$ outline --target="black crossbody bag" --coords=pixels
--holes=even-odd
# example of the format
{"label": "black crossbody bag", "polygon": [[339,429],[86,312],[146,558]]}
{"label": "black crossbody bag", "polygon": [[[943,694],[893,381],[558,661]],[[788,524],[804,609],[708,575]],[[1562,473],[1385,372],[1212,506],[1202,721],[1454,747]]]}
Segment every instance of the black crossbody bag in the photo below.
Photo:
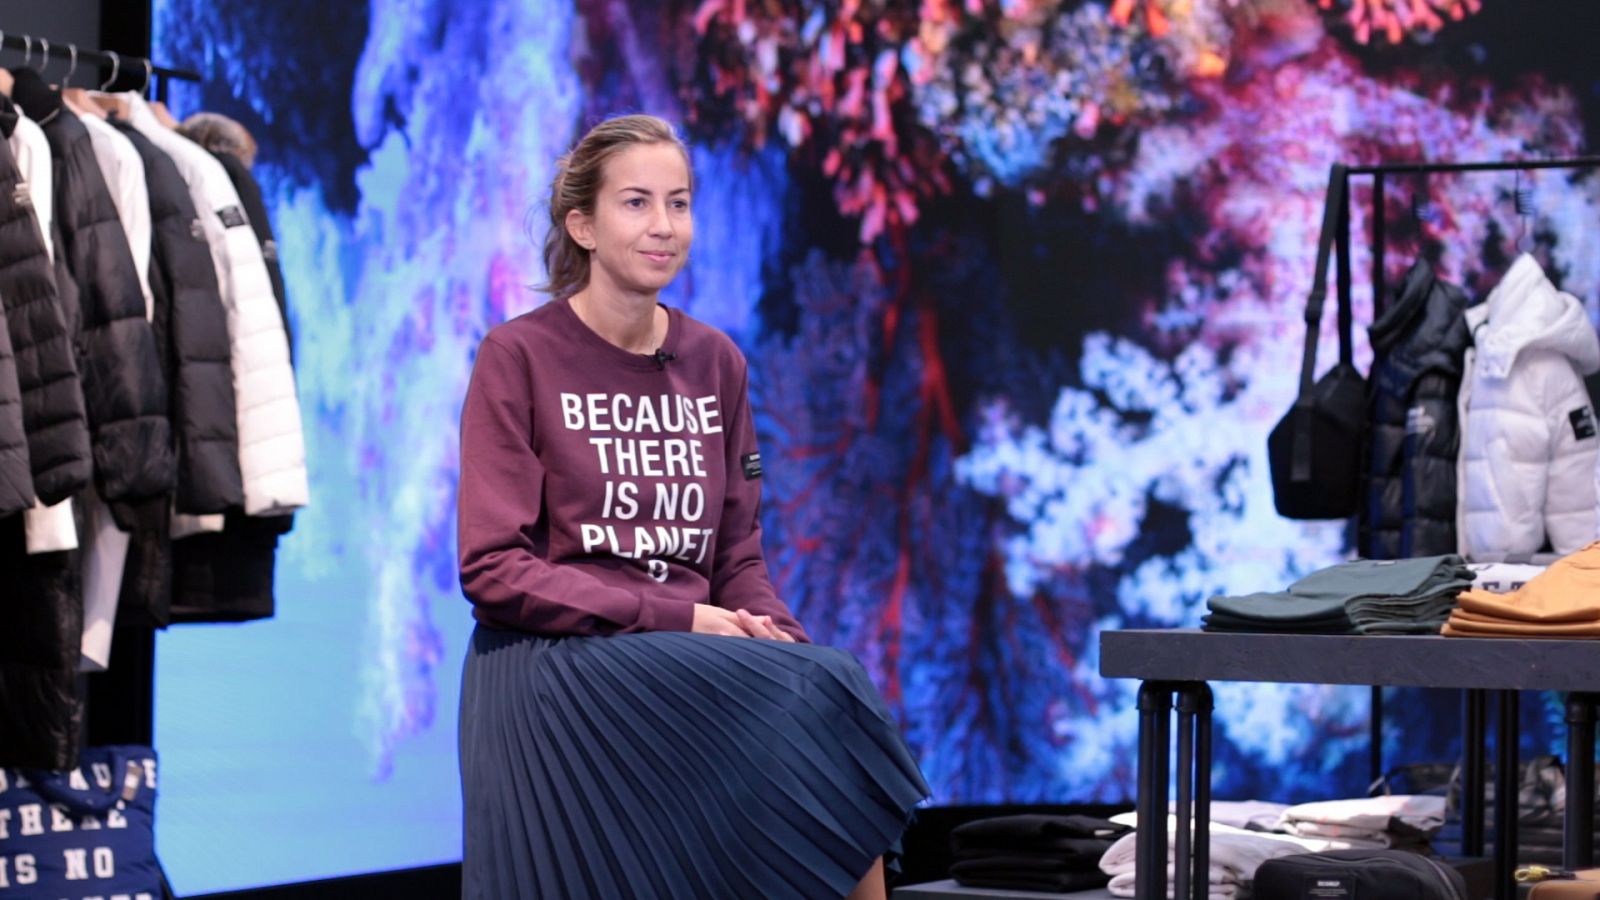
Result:
{"label": "black crossbody bag", "polygon": [[1263,862],[1255,874],[1253,894],[1259,900],[1468,900],[1464,877],[1447,863],[1407,851],[1373,849],[1332,851],[1280,857]]}
{"label": "black crossbody bag", "polygon": [[[1304,317],[1307,326],[1298,398],[1268,436],[1268,454],[1276,510],[1284,517],[1295,519],[1335,519],[1353,516],[1359,505],[1362,437],[1366,419],[1367,388],[1365,380],[1353,364],[1347,168],[1337,162],[1331,168],[1313,282]],[[1340,351],[1339,362],[1319,379],[1314,379],[1319,331],[1326,294],[1326,268],[1332,247],[1338,248],[1336,281]]]}

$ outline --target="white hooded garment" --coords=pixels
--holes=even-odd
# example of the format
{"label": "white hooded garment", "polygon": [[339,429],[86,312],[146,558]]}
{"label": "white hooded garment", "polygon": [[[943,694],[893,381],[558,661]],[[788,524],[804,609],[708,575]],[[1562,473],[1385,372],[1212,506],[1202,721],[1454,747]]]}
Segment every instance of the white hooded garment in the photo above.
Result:
{"label": "white hooded garment", "polygon": [[1555,288],[1533,257],[1523,254],[1485,302],[1464,313],[1476,342],[1463,388],[1464,421],[1459,469],[1458,534],[1461,555],[1473,561],[1491,561],[1534,554],[1548,538],[1556,554],[1568,554],[1595,540],[1597,533],[1596,461],[1600,438],[1583,377],[1600,369],[1600,339],[1579,300]]}

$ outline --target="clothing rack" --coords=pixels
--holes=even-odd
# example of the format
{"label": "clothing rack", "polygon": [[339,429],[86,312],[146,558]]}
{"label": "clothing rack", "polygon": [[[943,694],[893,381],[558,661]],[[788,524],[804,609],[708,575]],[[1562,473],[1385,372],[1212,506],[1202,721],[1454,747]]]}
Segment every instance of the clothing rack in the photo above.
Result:
{"label": "clothing rack", "polygon": [[1542,169],[1600,169],[1600,156],[1509,161],[1391,163],[1348,166],[1346,178],[1352,175],[1373,175],[1372,281],[1374,314],[1381,313],[1386,295],[1385,248],[1386,231],[1385,206],[1387,176],[1394,174],[1419,174],[1481,172],[1509,172]]}
{"label": "clothing rack", "polygon": [[85,66],[97,71],[104,66],[110,66],[110,78],[105,82],[109,86],[120,77],[143,72],[144,78],[140,91],[154,90],[153,98],[166,102],[169,82],[174,79],[199,83],[203,77],[195,71],[155,65],[149,58],[126,56],[110,51],[80,49],[75,44],[59,42],[20,33],[0,31],[0,48],[12,49],[28,55],[38,54],[40,58],[52,58],[66,60],[73,65],[66,72],[75,75],[78,66]]}
{"label": "clothing rack", "polygon": [[[1515,172],[1544,169],[1600,170],[1600,155],[1570,158],[1458,162],[1449,161],[1386,163],[1347,166],[1345,176],[1346,196],[1350,196],[1348,178],[1354,175],[1373,176],[1373,216],[1371,233],[1373,308],[1375,318],[1382,313],[1386,296],[1386,183],[1389,175],[1489,172]],[[1369,774],[1374,786],[1384,775],[1382,744],[1383,697],[1381,686],[1371,687],[1370,743]],[[1464,691],[1463,715],[1466,734],[1482,734],[1488,710],[1484,691]],[[1470,796],[1463,814],[1463,840],[1466,845],[1482,846],[1484,832],[1483,811]],[[1463,746],[1463,777],[1469,785],[1483,784],[1485,761],[1484,747],[1480,746]],[[1499,796],[1516,796],[1518,772],[1497,772]],[[1508,692],[1502,696],[1498,712],[1501,719],[1516,719],[1518,714],[1516,693]],[[1497,821],[1497,828],[1515,827],[1508,813],[1507,818]],[[1348,267],[1348,246],[1340,248],[1342,266]],[[1501,804],[1499,808],[1511,810],[1510,804]]]}
{"label": "clothing rack", "polygon": [[[115,638],[115,663],[111,670],[83,676],[85,745],[123,743],[153,744],[155,640],[153,629],[118,629]],[[165,103],[171,80],[200,83],[203,79],[199,72],[154,64],[148,57],[125,55],[113,51],[87,50],[67,42],[57,42],[18,32],[0,31],[0,48],[11,49],[33,58],[31,65],[46,66],[47,60],[62,59],[70,64],[61,73],[61,81],[70,83],[73,77],[81,78],[80,87],[104,84],[111,89],[121,79],[131,88],[133,79],[142,75],[137,90]],[[94,73],[92,85],[78,70]]]}

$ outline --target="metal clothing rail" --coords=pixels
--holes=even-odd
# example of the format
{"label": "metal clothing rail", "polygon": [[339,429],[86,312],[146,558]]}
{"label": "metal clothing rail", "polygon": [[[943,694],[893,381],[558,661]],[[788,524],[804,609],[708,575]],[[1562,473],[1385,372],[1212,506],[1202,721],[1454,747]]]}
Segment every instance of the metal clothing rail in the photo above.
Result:
{"label": "metal clothing rail", "polygon": [[[115,639],[117,665],[110,671],[85,676],[80,682],[84,703],[82,724],[85,744],[153,744],[155,639],[153,629],[120,629]],[[143,93],[153,91],[154,99],[166,102],[169,84],[174,80],[199,83],[204,80],[199,72],[154,64],[149,58],[92,49],[83,49],[69,42],[58,42],[15,31],[0,31],[0,47],[19,52],[28,65],[46,68],[52,60],[66,60],[66,67],[59,70],[60,81],[87,86],[115,87],[119,79]],[[96,705],[103,704],[104,715]],[[47,78],[58,72],[46,72]],[[79,74],[80,67],[89,74]]]}
{"label": "metal clothing rail", "polygon": [[124,74],[144,73],[144,82],[138,90],[142,92],[154,86],[156,99],[166,100],[168,82],[174,79],[198,83],[203,80],[200,73],[190,70],[156,65],[148,58],[121,55],[113,51],[81,49],[74,44],[63,42],[55,42],[23,33],[0,31],[0,47],[21,51],[27,57],[37,56],[37,61],[53,58],[67,60],[70,66],[63,80],[69,78],[82,65],[98,70],[101,66],[109,66],[111,74],[104,84],[109,86]]}
{"label": "metal clothing rail", "polygon": [[1386,296],[1385,245],[1386,236],[1385,207],[1387,176],[1393,174],[1417,174],[1487,172],[1510,172],[1541,169],[1600,169],[1600,155],[1570,158],[1464,162],[1414,162],[1348,166],[1346,175],[1373,175],[1372,279],[1374,315],[1381,313]]}

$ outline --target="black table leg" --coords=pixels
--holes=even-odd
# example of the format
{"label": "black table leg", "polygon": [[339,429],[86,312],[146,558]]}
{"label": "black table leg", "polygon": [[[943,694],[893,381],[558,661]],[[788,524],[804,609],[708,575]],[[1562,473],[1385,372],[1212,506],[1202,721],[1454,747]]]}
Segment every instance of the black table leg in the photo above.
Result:
{"label": "black table leg", "polygon": [[1461,791],[1461,814],[1462,856],[1482,857],[1485,844],[1485,750],[1487,706],[1486,692],[1480,689],[1467,689],[1464,693],[1463,761]]}
{"label": "black table leg", "polygon": [[1135,849],[1136,900],[1166,900],[1166,889],[1168,784],[1170,772],[1170,720],[1173,686],[1165,682],[1146,682],[1141,685],[1138,696],[1139,722],[1139,757],[1136,813],[1138,820]]}
{"label": "black table leg", "polygon": [[[1175,813],[1173,857],[1174,878],[1172,897],[1182,900],[1190,895],[1193,881],[1193,869],[1191,857],[1191,841],[1195,823],[1192,806],[1192,798],[1194,779],[1194,730],[1195,720],[1193,684],[1185,683],[1177,685],[1177,702],[1178,718],[1176,775],[1177,797]],[[1208,831],[1208,825],[1200,826]]]}
{"label": "black table leg", "polygon": [[[1213,695],[1207,683],[1199,682],[1191,685],[1190,690],[1179,697],[1179,712],[1190,711],[1194,716],[1195,752],[1193,771],[1195,804],[1193,819],[1198,825],[1194,832],[1192,870],[1194,874],[1193,900],[1209,900],[1209,835],[1211,791],[1211,751]],[[1174,893],[1175,897],[1182,899],[1182,893]]]}
{"label": "black table leg", "polygon": [[1593,827],[1595,787],[1594,755],[1595,751],[1595,694],[1573,692],[1567,697],[1566,711],[1568,759],[1566,777],[1566,801],[1564,821],[1563,864],[1566,869],[1582,869],[1594,866]]}
{"label": "black table leg", "polygon": [[1517,827],[1519,784],[1518,726],[1519,722],[1519,693],[1514,690],[1500,690],[1496,748],[1496,776],[1494,825],[1495,873],[1495,900],[1514,900],[1517,896],[1514,874],[1517,852]]}
{"label": "black table leg", "polygon": [[1383,735],[1383,686],[1374,684],[1370,690],[1369,745],[1369,785],[1376,785],[1384,774],[1382,739]]}

